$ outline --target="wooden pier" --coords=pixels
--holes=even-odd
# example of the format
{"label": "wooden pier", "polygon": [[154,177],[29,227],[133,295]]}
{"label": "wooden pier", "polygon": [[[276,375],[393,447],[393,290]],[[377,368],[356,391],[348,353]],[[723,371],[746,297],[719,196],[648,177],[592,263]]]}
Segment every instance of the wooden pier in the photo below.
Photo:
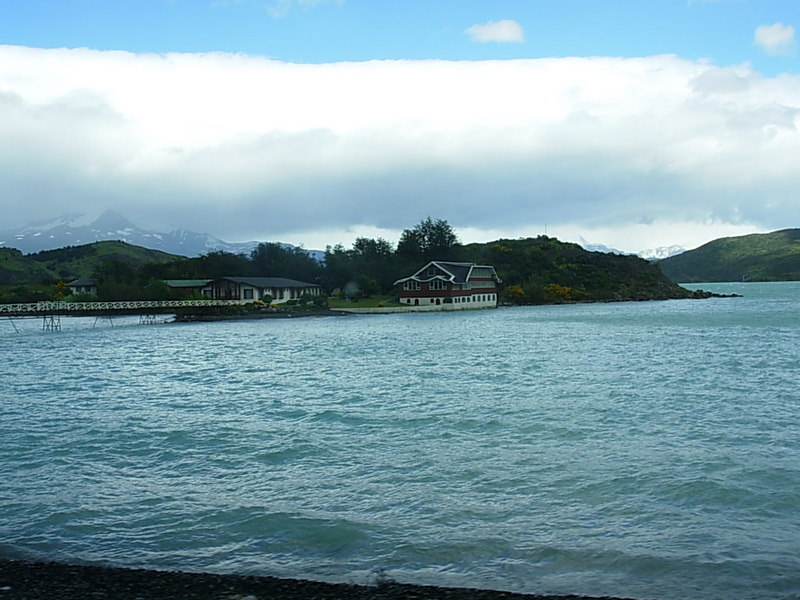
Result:
{"label": "wooden pier", "polygon": [[238,305],[242,302],[235,300],[210,300],[128,301],[106,302],[78,302],[46,301],[23,304],[0,304],[0,317],[7,317],[16,329],[12,319],[19,318],[41,317],[43,331],[61,331],[61,316],[89,316],[140,315],[140,324],[156,324],[155,314],[172,314],[178,309]]}

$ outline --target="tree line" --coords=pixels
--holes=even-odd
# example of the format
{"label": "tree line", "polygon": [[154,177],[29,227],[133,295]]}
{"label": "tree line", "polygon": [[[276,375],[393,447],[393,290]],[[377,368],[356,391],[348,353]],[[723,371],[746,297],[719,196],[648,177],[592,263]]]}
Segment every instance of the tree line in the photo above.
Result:
{"label": "tree line", "polygon": [[119,261],[109,261],[98,265],[93,274],[98,283],[98,297],[103,300],[122,300],[136,296],[143,299],[160,299],[169,297],[171,293],[163,280],[180,279],[214,279],[226,276],[255,277],[282,277],[321,285],[325,293],[364,297],[392,292],[394,281],[413,272],[429,260],[446,260],[452,258],[459,240],[451,225],[445,220],[428,218],[411,228],[403,230],[396,247],[383,238],[358,237],[349,249],[340,244],[327,247],[323,261],[316,260],[304,249],[271,242],[260,243],[249,255],[219,251],[212,251],[197,257],[161,263],[148,263],[136,268]]}

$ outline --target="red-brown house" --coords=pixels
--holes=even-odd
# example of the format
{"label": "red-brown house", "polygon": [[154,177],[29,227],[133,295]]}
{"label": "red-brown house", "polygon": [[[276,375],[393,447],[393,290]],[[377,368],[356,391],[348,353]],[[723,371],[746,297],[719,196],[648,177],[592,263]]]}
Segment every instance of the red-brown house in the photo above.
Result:
{"label": "red-brown house", "polygon": [[456,310],[462,309],[492,308],[497,306],[498,296],[497,286],[501,282],[493,266],[462,262],[431,261],[409,277],[403,278],[395,282],[400,302],[411,306],[432,307],[440,306],[444,309]]}

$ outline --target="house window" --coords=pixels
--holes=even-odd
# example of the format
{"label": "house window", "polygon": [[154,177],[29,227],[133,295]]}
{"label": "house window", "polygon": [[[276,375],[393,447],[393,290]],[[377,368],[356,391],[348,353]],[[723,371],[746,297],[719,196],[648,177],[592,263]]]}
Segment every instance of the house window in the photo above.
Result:
{"label": "house window", "polygon": [[408,281],[404,282],[403,287],[404,290],[420,290],[420,284],[418,281],[410,280],[412,281]]}
{"label": "house window", "polygon": [[244,299],[248,300],[252,300],[254,296],[253,294],[254,290],[251,288],[244,288],[243,293]]}
{"label": "house window", "polygon": [[446,290],[447,288],[446,282],[442,280],[437,279],[430,282],[429,285],[430,290]]}

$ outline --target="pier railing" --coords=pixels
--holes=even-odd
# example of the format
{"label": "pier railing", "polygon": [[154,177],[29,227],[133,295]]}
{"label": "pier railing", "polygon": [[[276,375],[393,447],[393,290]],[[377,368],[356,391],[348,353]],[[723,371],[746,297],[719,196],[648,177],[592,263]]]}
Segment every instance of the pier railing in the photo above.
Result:
{"label": "pier railing", "polygon": [[106,313],[143,311],[150,312],[169,312],[170,309],[214,306],[228,306],[242,304],[236,300],[208,300],[176,300],[152,301],[85,302],[44,301],[35,303],[17,304],[0,304],[0,315],[17,316],[63,315],[102,312]]}

